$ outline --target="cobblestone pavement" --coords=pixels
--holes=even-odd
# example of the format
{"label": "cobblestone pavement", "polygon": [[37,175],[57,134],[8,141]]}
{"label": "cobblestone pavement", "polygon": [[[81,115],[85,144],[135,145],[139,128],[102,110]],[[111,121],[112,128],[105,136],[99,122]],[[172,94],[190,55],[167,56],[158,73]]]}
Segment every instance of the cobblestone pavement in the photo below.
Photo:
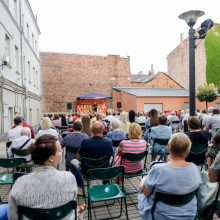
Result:
{"label": "cobblestone pavement", "polygon": [[[94,210],[92,212],[93,220],[95,216],[98,219],[103,218],[101,219],[106,219],[107,217],[111,217],[115,216],[119,213],[120,209],[120,205],[119,201],[115,201],[115,205],[110,205],[106,207],[101,207]],[[137,193],[134,194],[126,196],[127,200],[127,204],[129,219],[140,220],[140,217],[139,217],[137,204],[135,204],[137,201]],[[125,182],[125,190],[129,192],[136,190],[138,190],[140,181],[140,178],[132,178],[132,180],[130,183],[127,179]],[[4,186],[0,186],[0,194],[3,201],[3,202],[7,202],[8,200],[8,196],[10,191],[10,187],[11,186],[8,185]],[[5,157],[5,142],[0,142],[0,157]],[[79,195],[78,200],[78,204],[80,204],[84,203],[85,199]],[[64,170],[64,162],[63,160],[59,167],[60,170]],[[122,215],[119,219],[125,220],[124,206]],[[87,220],[87,211],[86,211],[84,216],[84,220]],[[149,167],[149,161],[147,161],[147,167]],[[218,219],[220,220],[220,218],[215,217],[214,219]],[[2,172],[1,168],[0,172]]]}

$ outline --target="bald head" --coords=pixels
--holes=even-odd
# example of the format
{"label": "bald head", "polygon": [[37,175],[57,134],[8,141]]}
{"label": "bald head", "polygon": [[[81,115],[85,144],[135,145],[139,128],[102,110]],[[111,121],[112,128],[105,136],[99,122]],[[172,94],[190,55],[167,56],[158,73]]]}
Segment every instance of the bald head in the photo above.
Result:
{"label": "bald head", "polygon": [[94,136],[102,136],[103,135],[103,131],[104,129],[103,124],[99,121],[97,121],[93,123],[92,126],[92,132]]}

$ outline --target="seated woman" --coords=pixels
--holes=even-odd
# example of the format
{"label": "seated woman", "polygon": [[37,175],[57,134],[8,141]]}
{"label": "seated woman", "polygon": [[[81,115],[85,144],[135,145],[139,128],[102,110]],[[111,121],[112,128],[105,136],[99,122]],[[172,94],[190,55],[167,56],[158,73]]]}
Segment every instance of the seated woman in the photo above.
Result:
{"label": "seated woman", "polygon": [[[185,133],[188,136],[192,144],[192,146],[204,145],[204,146],[208,145],[208,142],[211,137],[211,135],[209,132],[202,130],[201,129],[201,123],[199,119],[195,116],[190,116],[187,121],[189,129],[190,130]],[[201,153],[203,154],[191,154],[191,153],[186,157],[186,161],[191,162],[198,164],[203,164],[205,159],[205,152]]]}
{"label": "seated woman", "polygon": [[[129,129],[129,131],[128,136],[129,140],[123,140],[118,147],[115,155],[114,166],[117,166],[121,164],[121,158],[122,154],[127,153],[131,153],[136,154],[144,152],[147,148],[147,146],[146,141],[141,139],[142,133],[142,131],[140,125],[136,123],[131,123]],[[123,160],[122,164],[125,168],[125,172],[128,173],[134,173],[139,171],[142,169],[142,165],[141,161],[139,162],[132,162],[125,160]]]}
{"label": "seated woman", "polygon": [[[109,138],[114,141],[119,141],[123,140],[127,138],[127,134],[123,131],[121,131],[119,127],[120,127],[120,121],[118,120],[113,120],[110,122],[110,126],[112,129],[113,130],[108,132],[106,137]],[[115,146],[113,147],[117,147],[119,146]]]}
{"label": "seated woman", "polygon": [[40,129],[37,134],[36,137],[36,139],[43,135],[47,134],[55,136],[57,138],[58,138],[58,134],[56,130],[53,128],[51,127],[53,126],[51,121],[49,117],[43,117],[43,118],[40,123]]}
{"label": "seated woman", "polygon": [[[154,140],[155,139],[161,139],[165,140],[170,138],[172,134],[172,129],[166,125],[167,121],[167,117],[162,115],[162,116],[159,117],[159,125],[151,128],[151,137],[153,142]],[[152,161],[156,159],[156,155],[160,154],[161,149],[164,149],[165,153],[168,154],[168,146],[166,145],[161,145],[157,143],[155,143],[153,147],[152,157]]]}
{"label": "seated woman", "polygon": [[[154,199],[155,192],[162,192],[177,195],[181,195],[189,193],[194,191],[198,188],[201,183],[201,178],[199,172],[197,168],[193,163],[189,163],[185,161],[185,157],[189,154],[191,145],[189,138],[183,133],[175,133],[171,138],[168,143],[171,159],[168,163],[155,164],[151,169],[146,177],[142,179],[143,184],[141,184],[141,192],[138,196],[138,206],[140,215],[143,220],[152,220],[152,216],[151,211]],[[176,206],[170,206],[160,202],[157,204],[154,213],[154,219],[157,220],[193,220],[196,214],[197,208],[197,200],[195,196],[189,203],[185,205],[180,207]]]}
{"label": "seated woman", "polygon": [[[75,178],[73,174],[69,172],[65,171],[58,171],[56,168],[61,160],[62,156],[62,151],[61,146],[57,138],[52,135],[43,135],[37,139],[35,143],[30,147],[30,151],[33,162],[40,166],[33,171],[35,172],[23,176],[18,179],[13,186],[9,196],[9,220],[18,220],[18,213],[17,206],[25,206],[33,208],[53,208],[64,204],[72,200],[76,200],[77,196],[77,186]],[[75,212],[71,212],[65,219],[73,219],[74,213]]]}

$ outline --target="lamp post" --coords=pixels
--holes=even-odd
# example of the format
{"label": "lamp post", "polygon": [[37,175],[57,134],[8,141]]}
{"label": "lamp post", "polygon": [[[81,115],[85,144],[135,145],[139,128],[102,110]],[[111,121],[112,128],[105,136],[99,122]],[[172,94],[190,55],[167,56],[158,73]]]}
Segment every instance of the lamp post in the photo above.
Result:
{"label": "lamp post", "polygon": [[193,27],[195,24],[198,18],[199,17],[203,16],[205,14],[203,11],[195,10],[190,10],[192,11],[185,12],[179,15],[178,18],[181,19],[185,20],[187,24],[190,28],[188,33],[189,35],[189,87],[190,95],[189,93],[190,99],[190,115],[193,116],[195,115],[195,108],[196,110],[195,103],[195,29],[193,29]]}

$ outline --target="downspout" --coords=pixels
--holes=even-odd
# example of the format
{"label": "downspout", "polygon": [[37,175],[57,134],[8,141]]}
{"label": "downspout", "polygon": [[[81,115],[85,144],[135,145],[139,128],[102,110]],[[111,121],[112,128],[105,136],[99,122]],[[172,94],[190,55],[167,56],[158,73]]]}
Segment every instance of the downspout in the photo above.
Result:
{"label": "downspout", "polygon": [[[0,78],[1,82],[0,86],[1,88],[0,101],[1,105],[0,103],[1,107],[0,105],[1,111],[1,133],[5,132],[4,131],[4,112],[3,97],[3,91],[4,81],[4,77],[2,72],[3,68],[2,63],[1,63],[0,74]],[[2,60],[0,60],[0,62],[2,62]]]}
{"label": "downspout", "polygon": [[28,99],[27,94],[27,89],[25,83],[25,75],[24,77],[25,69],[24,67],[25,63],[23,61],[23,40],[24,30],[22,18],[22,5],[21,0],[19,0],[19,10],[20,8],[19,13],[20,11],[19,16],[21,30],[20,39],[21,50],[20,54],[21,70],[21,78],[23,91],[24,97],[22,101],[23,103],[22,102],[23,108],[23,116],[26,122],[27,118],[26,103],[27,97]]}

